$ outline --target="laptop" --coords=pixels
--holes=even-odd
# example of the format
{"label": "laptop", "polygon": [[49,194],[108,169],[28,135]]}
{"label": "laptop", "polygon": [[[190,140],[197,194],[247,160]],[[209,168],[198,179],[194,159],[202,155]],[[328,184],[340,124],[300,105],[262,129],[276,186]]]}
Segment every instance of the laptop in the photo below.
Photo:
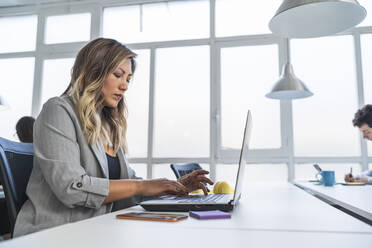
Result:
{"label": "laptop", "polygon": [[239,165],[236,180],[234,194],[208,194],[207,196],[203,195],[194,195],[180,196],[168,195],[160,197],[159,199],[143,201],[140,205],[146,210],[151,211],[165,211],[163,212],[172,211],[170,212],[177,211],[183,212],[192,211],[199,211],[214,210],[231,211],[237,205],[241,195],[245,167],[247,159],[247,155],[249,148],[249,144],[252,122],[251,112],[248,110],[245,127],[242,146],[240,154]]}

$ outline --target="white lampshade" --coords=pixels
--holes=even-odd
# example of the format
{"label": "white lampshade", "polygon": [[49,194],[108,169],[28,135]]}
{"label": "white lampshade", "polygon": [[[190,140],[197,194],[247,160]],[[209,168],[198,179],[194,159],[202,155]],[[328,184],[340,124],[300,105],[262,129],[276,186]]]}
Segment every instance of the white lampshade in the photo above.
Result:
{"label": "white lampshade", "polygon": [[284,100],[288,100],[301,98],[305,98],[313,95],[313,93],[309,91],[305,84],[298,78],[294,75],[292,65],[288,62],[283,68],[282,74],[280,79],[276,82],[270,93],[266,94],[266,97],[274,99]]}
{"label": "white lampshade", "polygon": [[363,7],[355,0],[284,0],[269,24],[270,30],[275,34],[282,37],[293,38],[307,38],[325,36],[341,32],[351,28],[357,25],[363,21],[367,13],[364,7]]}
{"label": "white lampshade", "polygon": [[5,102],[4,98],[0,95],[0,110],[5,109],[9,108],[8,107],[6,103]]}

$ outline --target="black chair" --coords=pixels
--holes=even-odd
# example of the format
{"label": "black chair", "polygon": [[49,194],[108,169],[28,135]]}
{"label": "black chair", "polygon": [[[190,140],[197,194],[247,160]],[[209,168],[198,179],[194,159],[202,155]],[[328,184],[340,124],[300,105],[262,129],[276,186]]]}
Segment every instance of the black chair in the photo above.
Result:
{"label": "black chair", "polygon": [[188,163],[184,164],[171,164],[170,166],[174,173],[177,179],[181,177],[194,171],[195,170],[200,170],[202,169],[200,165],[197,163]]}
{"label": "black chair", "polygon": [[8,211],[10,226],[11,224],[11,232],[13,233],[14,226],[16,219],[18,213],[24,203],[28,198],[26,194],[26,189],[33,166],[33,160],[34,152],[32,143],[22,143],[11,141],[0,137],[0,180],[3,186]]}

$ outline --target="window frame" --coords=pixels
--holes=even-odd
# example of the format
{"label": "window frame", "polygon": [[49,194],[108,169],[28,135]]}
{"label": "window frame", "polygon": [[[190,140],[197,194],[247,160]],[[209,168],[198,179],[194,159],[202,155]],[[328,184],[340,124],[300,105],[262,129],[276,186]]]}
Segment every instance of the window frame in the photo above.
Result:
{"label": "window frame", "polygon": [[[239,157],[239,149],[222,149],[221,144],[221,118],[220,114],[221,106],[220,78],[221,56],[221,49],[229,47],[258,45],[277,44],[279,59],[278,78],[282,66],[289,57],[289,45],[285,39],[269,34],[249,35],[226,37],[215,37],[215,0],[210,0],[210,34],[209,38],[184,40],[139,43],[127,45],[132,49],[150,49],[150,81],[147,157],[138,157],[128,158],[131,163],[142,163],[147,164],[147,177],[152,179],[152,164],[195,162],[209,164],[212,179],[216,178],[216,164],[235,164]],[[189,46],[199,46],[207,44],[210,48],[210,141],[210,153],[208,157],[179,158],[168,157],[153,158],[154,101],[156,50],[162,48]],[[57,44],[44,44],[45,22],[47,16],[83,13],[89,12],[91,16],[90,40],[102,36],[103,12],[104,7],[115,7],[140,4],[163,2],[165,0],[131,0],[124,3],[119,0],[102,1],[98,3],[83,0],[78,2],[56,3],[8,8],[0,8],[0,17],[32,14],[38,16],[36,50],[25,52],[0,53],[0,58],[35,57],[34,79],[32,103],[32,115],[37,116],[41,108],[41,83],[43,71],[42,67],[45,59],[75,57],[80,48],[88,42],[77,42]],[[372,157],[368,157],[367,144],[360,134],[361,156],[349,157],[294,157],[293,128],[292,105],[297,103],[287,100],[280,100],[281,145],[280,149],[254,149],[250,151],[249,163],[261,164],[268,163],[273,164],[285,163],[288,167],[288,181],[293,182],[295,178],[295,164],[308,163],[360,163],[362,170],[368,169],[368,163],[372,163]],[[357,80],[358,106],[363,106],[365,102],[363,84],[363,74],[361,56],[361,45],[360,36],[364,34],[372,34],[372,26],[360,26],[336,35],[349,35],[353,37]]]}

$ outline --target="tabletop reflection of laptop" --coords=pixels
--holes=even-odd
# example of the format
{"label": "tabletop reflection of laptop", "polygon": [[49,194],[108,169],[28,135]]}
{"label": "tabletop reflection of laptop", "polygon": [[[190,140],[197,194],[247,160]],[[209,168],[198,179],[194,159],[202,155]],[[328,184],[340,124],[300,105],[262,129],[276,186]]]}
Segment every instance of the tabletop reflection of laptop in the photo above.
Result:
{"label": "tabletop reflection of laptop", "polygon": [[202,195],[174,196],[164,196],[159,199],[141,202],[141,206],[145,209],[151,211],[182,211],[184,212],[192,210],[194,211],[201,210],[218,210],[231,211],[238,202],[240,198],[248,150],[249,150],[249,143],[252,123],[252,119],[250,111],[248,110],[246,121],[241,152],[239,162],[239,166],[236,179],[235,187],[235,191],[234,195],[230,194],[210,194],[206,196]]}

